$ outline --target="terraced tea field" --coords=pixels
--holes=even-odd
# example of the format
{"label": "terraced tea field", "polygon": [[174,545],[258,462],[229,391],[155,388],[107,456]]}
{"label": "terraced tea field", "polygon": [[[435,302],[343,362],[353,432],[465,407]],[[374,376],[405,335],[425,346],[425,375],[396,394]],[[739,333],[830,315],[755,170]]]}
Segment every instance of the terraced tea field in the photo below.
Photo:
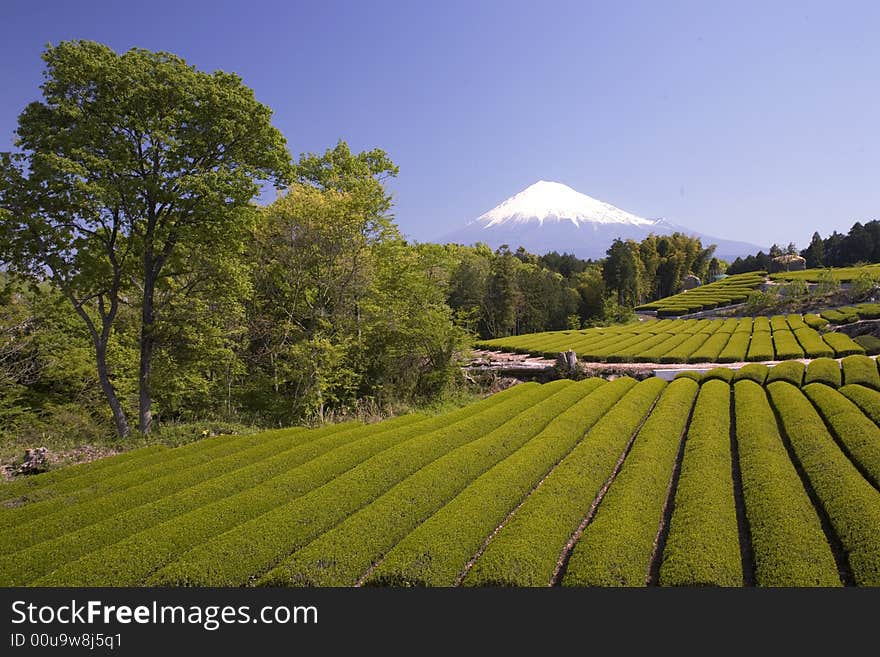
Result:
{"label": "terraced tea field", "polygon": [[682,315],[720,308],[746,301],[748,295],[754,291],[765,281],[766,272],[751,272],[731,276],[709,284],[636,307],[636,311],[654,311],[658,317],[676,317]]}
{"label": "terraced tea field", "polygon": [[784,281],[800,280],[811,283],[821,282],[825,278],[830,278],[837,282],[846,283],[853,281],[861,277],[870,277],[876,279],[880,278],[880,264],[871,264],[869,265],[833,268],[815,268],[798,271],[774,273],[770,275],[771,280]]}
{"label": "terraced tea field", "polygon": [[239,437],[219,436],[174,449],[149,448],[0,485],[0,584],[5,586],[270,585],[566,586],[721,585],[801,586],[880,585],[880,379],[874,360],[854,355],[841,366],[831,359],[753,370],[735,381],[706,375],[701,381],[620,378],[521,384],[469,406],[436,416],[410,415],[370,425],[351,423],[316,429],[289,429]]}
{"label": "terraced tea field", "polygon": [[807,323],[821,326],[827,323],[818,317],[794,315],[717,320],[652,320],[616,327],[537,333],[477,342],[477,348],[529,354],[554,358],[560,351],[573,350],[581,360],[596,362],[704,363],[756,362],[805,358],[836,357],[867,353],[864,347],[842,333],[821,334]]}

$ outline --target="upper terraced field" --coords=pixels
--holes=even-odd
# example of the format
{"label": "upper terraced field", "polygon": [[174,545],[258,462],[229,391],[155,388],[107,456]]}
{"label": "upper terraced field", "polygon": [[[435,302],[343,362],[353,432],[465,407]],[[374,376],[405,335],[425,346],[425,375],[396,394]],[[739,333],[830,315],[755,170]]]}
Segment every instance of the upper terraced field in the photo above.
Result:
{"label": "upper terraced field", "polygon": [[821,326],[827,323],[816,316],[793,315],[783,316],[717,320],[650,320],[622,326],[529,334],[479,342],[476,346],[485,349],[524,353],[554,358],[561,351],[574,350],[581,360],[600,362],[697,363],[789,360],[804,358],[837,357],[865,353],[865,348],[842,333],[819,334],[810,324]]}
{"label": "upper terraced field", "polygon": [[880,379],[873,359],[852,356],[843,367],[828,359],[812,369],[785,367],[779,376],[727,380],[595,379],[519,385],[463,408],[435,416],[411,415],[370,425],[351,423],[316,429],[289,429],[239,437],[219,436],[174,449],[149,448],[0,485],[0,584],[33,586],[462,585],[566,586],[721,585],[803,586],[880,585]]}

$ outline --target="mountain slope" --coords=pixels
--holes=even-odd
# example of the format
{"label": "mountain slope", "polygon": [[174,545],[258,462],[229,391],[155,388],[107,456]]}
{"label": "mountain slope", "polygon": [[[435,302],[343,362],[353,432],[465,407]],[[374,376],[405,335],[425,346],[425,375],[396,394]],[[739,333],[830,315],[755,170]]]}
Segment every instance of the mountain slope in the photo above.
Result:
{"label": "mountain slope", "polygon": [[512,249],[522,246],[534,253],[545,253],[549,251],[569,252],[584,258],[601,258],[615,238],[642,240],[650,234],[668,234],[679,232],[700,237],[704,245],[717,244],[716,255],[725,259],[731,259],[757,252],[761,247],[751,244],[712,237],[663,220],[651,220],[643,218],[581,193],[563,184],[541,180],[511,197],[460,229],[445,236],[441,241],[468,244],[484,242],[494,249],[505,243]]}

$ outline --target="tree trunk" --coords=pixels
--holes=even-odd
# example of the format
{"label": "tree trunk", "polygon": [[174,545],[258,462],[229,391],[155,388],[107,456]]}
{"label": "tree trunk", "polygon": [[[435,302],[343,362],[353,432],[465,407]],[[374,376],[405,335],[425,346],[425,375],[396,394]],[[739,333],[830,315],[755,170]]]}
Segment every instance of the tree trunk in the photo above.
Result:
{"label": "tree trunk", "polygon": [[145,280],[142,310],[139,375],[139,429],[141,433],[148,434],[152,424],[150,383],[153,351],[154,347],[154,298],[155,278],[152,273],[152,263],[145,258]]}
{"label": "tree trunk", "polygon": [[124,437],[129,436],[130,430],[127,419],[121,406],[115,391],[109,378],[109,374],[106,361],[106,344],[98,340],[95,344],[98,374],[100,385],[111,408],[118,435]]}

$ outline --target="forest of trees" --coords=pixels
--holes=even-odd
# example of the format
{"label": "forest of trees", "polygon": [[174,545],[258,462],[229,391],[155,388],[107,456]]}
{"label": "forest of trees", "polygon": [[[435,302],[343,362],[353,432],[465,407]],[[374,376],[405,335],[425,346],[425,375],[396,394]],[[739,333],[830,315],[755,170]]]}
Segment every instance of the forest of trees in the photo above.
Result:
{"label": "forest of trees", "polygon": [[880,262],[880,221],[872,220],[865,223],[855,222],[846,235],[834,231],[831,235],[823,239],[818,232],[814,232],[809,245],[799,253],[792,242],[785,250],[774,244],[766,254],[762,251],[744,258],[737,258],[729,265],[728,272],[732,274],[763,270],[769,270],[772,258],[785,254],[797,254],[804,258],[806,268],[837,267],[848,266],[863,262]]}

